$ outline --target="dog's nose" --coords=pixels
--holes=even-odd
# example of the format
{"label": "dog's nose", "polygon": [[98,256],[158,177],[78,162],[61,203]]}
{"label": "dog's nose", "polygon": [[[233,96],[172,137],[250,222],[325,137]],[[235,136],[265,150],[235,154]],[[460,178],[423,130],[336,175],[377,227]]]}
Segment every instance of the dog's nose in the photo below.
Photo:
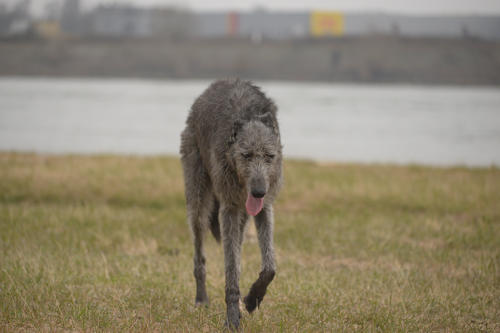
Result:
{"label": "dog's nose", "polygon": [[253,189],[251,192],[252,196],[256,198],[260,198],[264,197],[266,193],[265,190],[257,189]]}

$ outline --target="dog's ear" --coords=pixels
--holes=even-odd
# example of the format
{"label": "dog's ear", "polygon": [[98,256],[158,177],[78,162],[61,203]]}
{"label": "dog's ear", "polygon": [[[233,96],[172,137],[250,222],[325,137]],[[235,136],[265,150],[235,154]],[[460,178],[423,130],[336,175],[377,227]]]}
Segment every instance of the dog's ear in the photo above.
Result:
{"label": "dog's ear", "polygon": [[278,134],[278,130],[276,121],[274,118],[272,113],[271,112],[267,112],[263,114],[258,116],[259,122],[260,120],[263,124],[272,129],[275,134]]}
{"label": "dog's ear", "polygon": [[233,123],[231,134],[231,135],[228,141],[229,145],[235,144],[237,135],[243,126],[243,124],[241,121],[237,120]]}

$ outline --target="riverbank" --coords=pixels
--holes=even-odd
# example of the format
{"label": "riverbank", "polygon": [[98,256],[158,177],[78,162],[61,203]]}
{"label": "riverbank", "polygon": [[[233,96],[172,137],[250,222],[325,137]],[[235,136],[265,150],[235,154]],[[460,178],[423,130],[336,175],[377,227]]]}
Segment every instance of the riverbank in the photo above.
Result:
{"label": "riverbank", "polygon": [[[285,186],[276,205],[275,243],[278,263],[278,272],[259,311],[252,316],[244,314],[242,324],[244,331],[495,331],[500,329],[500,268],[498,259],[500,255],[500,169],[438,168],[410,166],[339,164],[321,165],[312,162],[287,160],[285,164]],[[182,174],[179,159],[170,157],[64,156],[0,153],[0,330],[21,330],[218,331],[223,325],[225,316],[222,248],[211,239],[207,241],[207,278],[210,308],[195,308],[191,237],[186,222]],[[244,294],[257,276],[260,265],[259,250],[254,238],[249,236],[243,250],[241,287]]]}
{"label": "riverbank", "polygon": [[321,40],[265,41],[258,43],[247,40],[220,39],[175,41],[139,39],[119,40],[78,40],[51,42],[41,41],[0,41],[0,75],[6,76],[19,75],[107,77],[122,77],[204,79],[239,76],[252,79],[341,82],[400,83],[469,85],[500,85],[500,43],[470,39],[433,39],[372,36],[359,38],[344,38]]}

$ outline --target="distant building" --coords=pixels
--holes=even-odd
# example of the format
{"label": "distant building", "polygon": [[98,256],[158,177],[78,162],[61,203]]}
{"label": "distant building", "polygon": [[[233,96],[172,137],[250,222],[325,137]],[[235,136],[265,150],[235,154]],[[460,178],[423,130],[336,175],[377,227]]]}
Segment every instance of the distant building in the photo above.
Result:
{"label": "distant building", "polygon": [[183,10],[168,8],[151,9],[151,31],[153,36],[168,39],[185,39],[193,36],[194,32],[194,17],[191,12]]}
{"label": "distant building", "polygon": [[62,8],[60,22],[60,26],[63,32],[69,35],[79,35],[82,33],[80,7],[80,0],[64,0]]}
{"label": "distant building", "polygon": [[92,35],[107,37],[131,37],[135,38],[148,37],[152,36],[152,16],[150,10],[128,6],[120,5],[115,5],[111,6],[100,6],[93,10],[93,11],[90,15],[88,32]]}
{"label": "distant building", "polygon": [[0,4],[0,36],[5,37],[12,37],[25,36],[30,35],[32,31],[32,27],[31,20],[29,13],[29,8],[31,4],[31,0],[21,0],[12,8],[8,10],[7,6]]}
{"label": "distant building", "polygon": [[203,13],[199,12],[194,15],[194,30],[196,36],[209,38],[230,36],[237,37],[249,37],[255,39],[269,38],[276,39],[285,39],[301,37],[305,37],[309,35],[309,14],[306,12],[270,12],[262,10],[251,12],[245,12],[241,13],[233,12],[209,12]]}
{"label": "distant building", "polygon": [[251,12],[200,12],[195,14],[194,27],[195,35],[201,37],[252,37],[278,39],[285,39],[301,37],[319,38],[343,36],[388,35],[394,35],[410,37],[456,38],[471,37],[494,40],[500,40],[500,16],[417,16],[395,15],[363,13],[346,13],[326,11],[298,12],[270,12],[262,10]]}
{"label": "distant building", "polygon": [[388,35],[395,34],[408,37],[427,37],[452,38],[473,37],[494,40],[500,40],[500,16],[494,16],[417,16],[397,15],[375,14],[349,14],[345,14],[345,35],[370,35],[377,34]]}
{"label": "distant building", "polygon": [[232,34],[231,31],[228,20],[229,20],[230,14],[226,12],[208,12],[204,13],[194,13],[194,33],[197,37],[206,38],[224,37]]}
{"label": "distant building", "polygon": [[[192,12],[171,8],[140,8],[128,5],[102,5],[83,15],[80,10],[80,0],[64,0],[60,23],[62,32],[71,35],[87,35],[114,38],[147,38],[151,37],[171,39],[202,38],[250,38],[256,41],[267,39],[324,38],[346,36],[388,35],[406,37],[461,38],[477,38],[493,40],[500,40],[500,16],[415,16],[369,13],[346,13],[330,11],[298,11],[294,12],[258,10],[247,12],[222,11],[216,12]],[[0,9],[0,31],[3,26],[11,26],[15,31],[24,29],[23,19],[17,16],[17,22],[2,20]]]}

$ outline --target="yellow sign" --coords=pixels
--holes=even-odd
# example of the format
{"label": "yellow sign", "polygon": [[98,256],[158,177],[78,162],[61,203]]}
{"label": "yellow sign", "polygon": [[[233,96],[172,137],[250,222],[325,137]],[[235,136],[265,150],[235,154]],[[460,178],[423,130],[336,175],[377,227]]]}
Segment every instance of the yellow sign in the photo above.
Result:
{"label": "yellow sign", "polygon": [[43,21],[36,23],[34,27],[37,34],[37,35],[45,39],[60,39],[62,36],[62,32],[60,28],[59,23],[55,21]]}
{"label": "yellow sign", "polygon": [[327,36],[339,36],[343,34],[344,28],[344,19],[342,13],[338,12],[318,11],[313,11],[310,16],[310,29],[311,35],[316,37]]}

